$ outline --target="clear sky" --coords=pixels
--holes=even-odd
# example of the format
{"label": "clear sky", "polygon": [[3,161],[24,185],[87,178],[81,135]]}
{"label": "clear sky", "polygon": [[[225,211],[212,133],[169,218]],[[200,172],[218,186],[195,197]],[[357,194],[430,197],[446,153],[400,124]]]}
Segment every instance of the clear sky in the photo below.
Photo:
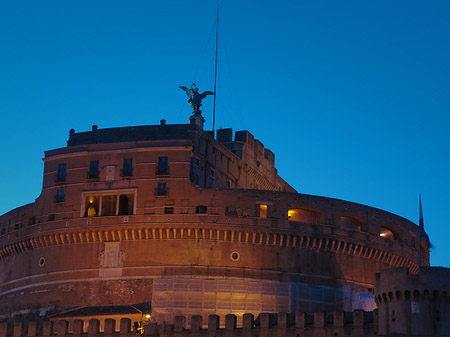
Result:
{"label": "clear sky", "polygon": [[[300,192],[337,198],[365,204],[398,214],[418,223],[418,194],[422,193],[425,227],[435,247],[431,255],[431,264],[450,267],[450,226],[448,214],[450,207],[450,116],[450,1],[379,1],[241,1],[227,0],[220,4],[219,73],[217,83],[216,126],[250,131],[276,154],[276,164],[280,175]],[[43,151],[65,146],[69,130],[88,131],[94,123],[100,128],[137,125],[156,124],[163,118],[170,124],[186,123],[190,111],[186,94],[177,87],[196,83],[201,91],[214,89],[214,44],[217,1],[58,0],[46,1],[1,0],[0,5],[0,139],[2,149],[0,214],[34,200],[40,193],[43,169]],[[212,129],[212,96],[204,99],[205,128]]]}

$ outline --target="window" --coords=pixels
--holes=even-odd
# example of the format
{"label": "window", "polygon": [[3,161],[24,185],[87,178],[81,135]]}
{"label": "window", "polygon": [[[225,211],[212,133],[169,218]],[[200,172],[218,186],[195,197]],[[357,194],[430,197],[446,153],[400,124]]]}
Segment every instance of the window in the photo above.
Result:
{"label": "window", "polygon": [[159,157],[158,160],[157,174],[160,175],[167,175],[168,173],[168,157]]}
{"label": "window", "polygon": [[196,206],[196,213],[199,214],[206,214],[207,212],[207,206],[201,205],[200,206]]}
{"label": "window", "polygon": [[260,204],[259,207],[259,217],[262,218],[267,218],[268,208],[268,206],[264,204]]}
{"label": "window", "polygon": [[57,190],[56,199],[55,201],[58,202],[63,202],[64,200],[64,189],[59,189],[61,190]]}
{"label": "window", "polygon": [[64,182],[66,179],[66,165],[65,163],[63,164],[59,164],[58,168],[57,181],[58,182]]}
{"label": "window", "polygon": [[352,217],[342,216],[341,219],[341,226],[345,229],[360,231],[361,231],[362,227],[362,226],[361,222],[356,219]]}
{"label": "window", "polygon": [[119,198],[119,210],[118,214],[121,215],[132,215],[133,213],[133,195],[120,195]]}
{"label": "window", "polygon": [[88,177],[90,179],[95,179],[99,178],[99,162],[98,160],[96,161],[91,161],[90,164],[89,172]]}
{"label": "window", "polygon": [[215,178],[215,169],[213,168],[211,168],[211,170],[210,174],[213,179]]}
{"label": "window", "polygon": [[164,212],[164,214],[174,214],[174,207],[165,207]]}
{"label": "window", "polygon": [[166,183],[158,183],[156,191],[156,195],[158,196],[167,195],[167,187]]}
{"label": "window", "polygon": [[99,215],[99,196],[90,196],[85,198],[85,217],[95,217]]}
{"label": "window", "polygon": [[289,209],[288,212],[288,220],[291,221],[301,222],[308,223],[317,223],[317,217],[315,213],[311,211],[302,209]]}
{"label": "window", "polygon": [[101,198],[101,215],[104,216],[112,216],[116,215],[117,199],[117,195],[103,195]]}
{"label": "window", "polygon": [[412,235],[411,238],[411,246],[414,248],[416,248],[416,237]]}
{"label": "window", "polygon": [[226,207],[225,211],[225,215],[234,216],[238,215],[237,214],[237,210],[236,207],[232,206],[227,206],[229,207]]}
{"label": "window", "polygon": [[133,172],[132,167],[132,158],[125,158],[124,160],[122,172],[122,176],[124,177],[128,177],[132,176]]}
{"label": "window", "polygon": [[397,233],[390,229],[385,227],[381,227],[380,230],[380,236],[391,240],[398,240],[399,237]]}
{"label": "window", "polygon": [[122,191],[119,193],[111,193],[111,191],[105,191],[98,194],[92,194],[84,195],[84,206],[81,211],[84,212],[84,217],[110,216],[123,215],[134,215],[134,202],[135,196],[134,191],[128,190],[130,191]]}

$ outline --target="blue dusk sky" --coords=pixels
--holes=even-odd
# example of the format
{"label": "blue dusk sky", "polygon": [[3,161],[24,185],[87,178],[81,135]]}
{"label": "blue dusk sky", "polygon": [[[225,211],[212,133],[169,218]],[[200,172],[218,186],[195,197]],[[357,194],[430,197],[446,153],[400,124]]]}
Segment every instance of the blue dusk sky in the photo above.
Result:
{"label": "blue dusk sky", "polygon": [[[397,214],[417,223],[419,218],[418,195],[422,193],[425,227],[435,247],[431,254],[431,264],[450,267],[450,178],[450,116],[450,1],[359,1],[241,1],[228,0],[220,4],[219,54],[217,86],[216,127],[248,130],[276,155],[276,165],[281,176],[301,193],[332,197],[369,205]],[[196,83],[201,91],[214,89],[214,48],[217,1],[186,1],[44,0],[40,1],[2,0],[0,4],[0,102],[1,120],[0,139],[2,147],[0,214],[35,200],[42,186],[43,151],[65,146],[71,127],[78,132],[90,130],[94,123],[100,128],[158,124],[162,118],[170,124],[186,123],[191,111],[186,94],[177,87]],[[213,97],[204,99],[205,129],[212,129]]]}

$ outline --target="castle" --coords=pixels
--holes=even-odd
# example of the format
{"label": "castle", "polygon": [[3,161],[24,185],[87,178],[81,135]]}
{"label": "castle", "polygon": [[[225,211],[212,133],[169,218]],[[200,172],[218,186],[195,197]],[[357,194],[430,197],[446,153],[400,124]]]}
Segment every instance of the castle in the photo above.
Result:
{"label": "castle", "polygon": [[[58,334],[115,334],[116,319],[122,335],[131,333],[129,318],[132,314],[152,316],[144,330],[150,334],[178,336],[188,331],[194,335],[251,334],[257,336],[272,335],[271,327],[276,326],[280,335],[298,336],[315,331],[313,335],[323,335],[330,329],[336,335],[369,335],[396,332],[415,334],[411,330],[414,314],[422,315],[427,306],[424,301],[441,301],[431,307],[440,312],[439,323],[429,325],[440,334],[449,330],[449,321],[442,318],[449,313],[446,289],[429,288],[427,296],[411,288],[406,299],[407,277],[414,277],[429,264],[429,247],[420,237],[419,226],[397,215],[357,203],[299,193],[279,176],[275,166],[275,155],[248,131],[217,130],[217,135],[203,129],[203,117],[193,114],[189,124],[168,125],[164,119],[159,125],[99,129],[95,124],[89,132],[70,131],[67,146],[45,152],[42,194],[35,201],[0,216],[0,318],[10,321],[0,326],[0,336],[49,335],[58,330]],[[403,284],[390,288],[390,282],[377,285],[380,280],[398,272],[406,275]],[[48,322],[25,324],[19,317],[39,317]],[[402,314],[415,303],[422,303],[422,312]],[[422,267],[418,267],[421,244]],[[403,267],[386,274],[393,267]],[[354,312],[349,319],[344,312]],[[277,317],[262,313],[279,313]],[[13,326],[11,318],[19,318]],[[437,272],[431,267],[429,275]],[[83,320],[90,324],[83,328]],[[381,272],[379,281],[374,276]]]}

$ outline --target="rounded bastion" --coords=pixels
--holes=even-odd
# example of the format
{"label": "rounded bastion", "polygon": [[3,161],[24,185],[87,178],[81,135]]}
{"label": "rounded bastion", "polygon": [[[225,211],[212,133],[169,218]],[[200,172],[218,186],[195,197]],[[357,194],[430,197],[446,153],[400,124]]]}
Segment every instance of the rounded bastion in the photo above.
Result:
{"label": "rounded bastion", "polygon": [[[56,312],[80,306],[109,306],[148,302],[157,320],[173,321],[175,316],[240,314],[247,313],[374,309],[373,289],[375,273],[390,267],[406,267],[412,274],[418,271],[419,228],[413,223],[397,215],[364,205],[341,200],[298,193],[279,176],[274,166],[274,154],[247,131],[239,131],[233,140],[230,128],[219,130],[216,138],[194,125],[164,125],[102,129],[79,133],[71,131],[67,147],[45,152],[42,194],[33,202],[0,216],[0,315],[23,312]],[[428,250],[423,248],[424,260],[428,265]]]}

